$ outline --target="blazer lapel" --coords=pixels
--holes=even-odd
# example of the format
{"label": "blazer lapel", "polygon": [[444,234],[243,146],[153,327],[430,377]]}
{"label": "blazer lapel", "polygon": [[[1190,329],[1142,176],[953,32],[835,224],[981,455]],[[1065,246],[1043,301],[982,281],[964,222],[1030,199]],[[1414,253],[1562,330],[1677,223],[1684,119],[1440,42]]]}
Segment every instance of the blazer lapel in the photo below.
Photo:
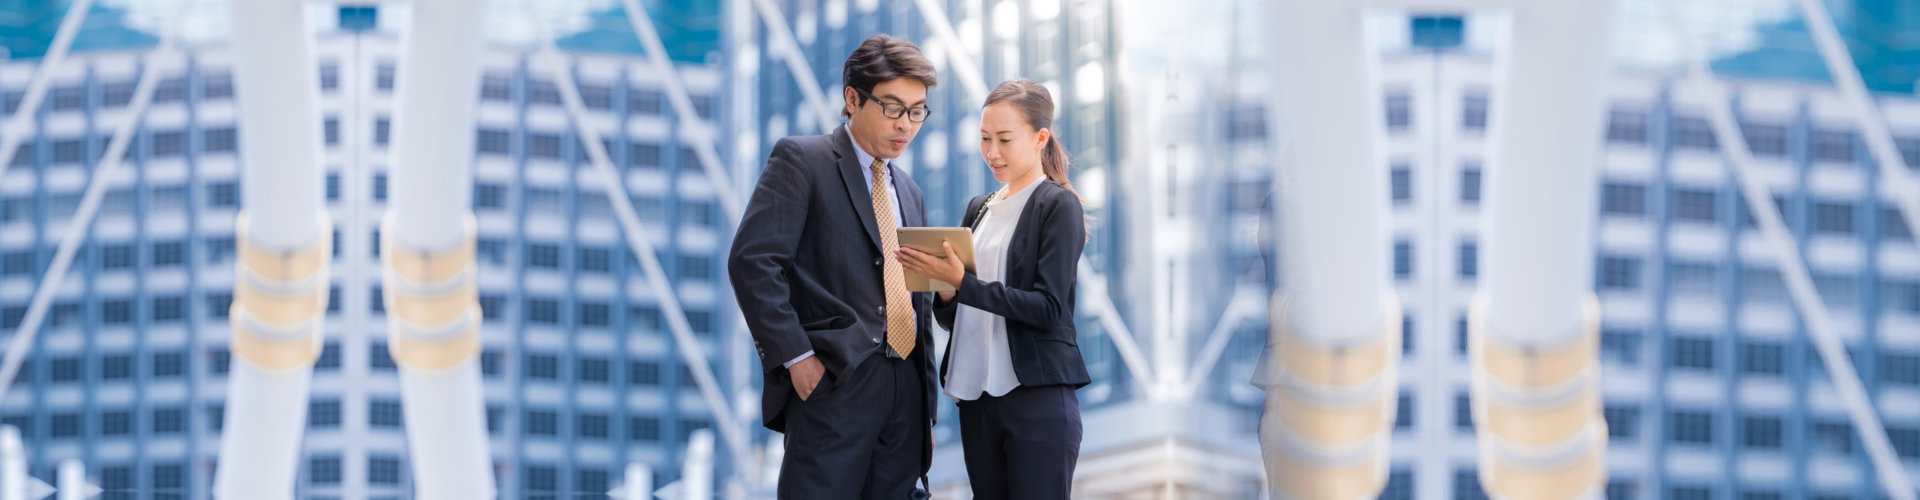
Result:
{"label": "blazer lapel", "polygon": [[854,150],[855,146],[843,124],[832,131],[834,146],[833,150],[838,158],[838,168],[848,191],[849,198],[858,214],[874,248],[878,249],[882,247],[877,225],[877,221],[870,192],[871,188],[867,183],[862,172],[867,167],[859,164],[858,157]]}

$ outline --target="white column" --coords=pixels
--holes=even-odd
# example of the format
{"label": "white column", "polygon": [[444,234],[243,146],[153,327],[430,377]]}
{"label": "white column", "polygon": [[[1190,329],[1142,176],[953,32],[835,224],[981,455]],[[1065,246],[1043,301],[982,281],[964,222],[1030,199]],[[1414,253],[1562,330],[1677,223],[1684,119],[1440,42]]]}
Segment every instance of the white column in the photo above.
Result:
{"label": "white column", "polygon": [[475,114],[485,1],[421,0],[414,2],[411,23],[402,40],[404,51],[398,68],[391,177],[393,193],[381,234],[390,352],[400,369],[408,445],[418,498],[426,500],[483,499],[495,497],[492,461],[484,418],[485,404],[478,364],[481,312],[478,306],[474,258],[476,226],[470,211]]}
{"label": "white column", "polygon": [[1607,40],[1613,16],[1610,0],[1576,2],[1533,1],[1513,9],[1511,40],[1497,61],[1498,77],[1492,99],[1493,151],[1488,172],[1482,287],[1470,311],[1474,419],[1479,432],[1480,482],[1492,498],[1553,500],[1596,497],[1604,492],[1606,432],[1601,407],[1598,344],[1599,309],[1592,293],[1594,206],[1604,83],[1608,68]]}
{"label": "white column", "polygon": [[1268,398],[1259,430],[1269,489],[1275,499],[1349,500],[1376,497],[1384,485],[1396,394],[1401,312],[1386,269],[1387,207],[1382,161],[1377,150],[1383,135],[1375,69],[1358,3],[1320,0],[1280,0],[1268,5],[1276,87],[1278,128],[1290,147],[1279,161],[1281,256],[1285,284],[1272,301],[1271,351],[1253,381],[1267,390]]}
{"label": "white column", "polygon": [[29,479],[24,446],[18,429],[12,426],[0,426],[0,500],[26,500]]}
{"label": "white column", "polygon": [[245,210],[236,223],[238,260],[231,320],[233,360],[228,384],[224,429],[213,495],[223,499],[292,499],[304,427],[312,366],[321,349],[330,260],[330,223],[322,206],[318,92],[304,3],[290,0],[235,2],[230,8],[235,58],[234,70],[240,118],[241,200]]}

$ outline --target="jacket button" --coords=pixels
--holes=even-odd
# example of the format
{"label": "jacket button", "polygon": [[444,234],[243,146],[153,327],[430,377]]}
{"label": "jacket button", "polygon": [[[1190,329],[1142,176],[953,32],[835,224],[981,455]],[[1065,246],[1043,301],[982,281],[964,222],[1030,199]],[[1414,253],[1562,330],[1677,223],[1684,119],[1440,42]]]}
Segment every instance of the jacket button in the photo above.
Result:
{"label": "jacket button", "polygon": [[874,261],[874,265],[877,266],[881,266],[883,263],[883,258],[876,258]]}
{"label": "jacket button", "polygon": [[881,339],[877,338],[870,338],[871,342],[875,344],[879,344]]}
{"label": "jacket button", "polygon": [[884,316],[886,313],[884,305],[876,307],[876,313],[879,315]]}

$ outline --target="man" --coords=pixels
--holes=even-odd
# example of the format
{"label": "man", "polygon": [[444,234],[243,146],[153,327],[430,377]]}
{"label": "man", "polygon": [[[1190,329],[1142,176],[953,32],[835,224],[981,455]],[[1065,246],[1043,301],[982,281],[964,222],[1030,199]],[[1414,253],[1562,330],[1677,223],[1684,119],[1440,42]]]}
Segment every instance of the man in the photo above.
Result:
{"label": "man", "polygon": [[897,257],[895,228],[926,225],[921,189],[890,161],[903,153],[928,116],[927,90],[937,82],[933,68],[912,42],[877,34],[856,47],[843,66],[843,116],[848,122],[825,135],[787,137],[774,147],[735,236],[729,262],[730,280],[765,370],[762,411],[765,426],[787,436],[777,494],[784,499],[906,499],[931,465],[931,434],[935,398],[929,293],[907,293]]}

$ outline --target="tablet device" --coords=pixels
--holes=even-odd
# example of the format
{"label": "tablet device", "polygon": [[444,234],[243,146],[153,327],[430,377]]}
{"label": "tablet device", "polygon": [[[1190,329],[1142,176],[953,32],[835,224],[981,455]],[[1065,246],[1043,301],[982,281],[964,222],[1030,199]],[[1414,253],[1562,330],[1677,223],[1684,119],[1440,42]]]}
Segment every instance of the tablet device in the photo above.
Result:
{"label": "tablet device", "polygon": [[[945,252],[942,246],[942,240],[949,241],[962,262],[967,273],[975,273],[971,229],[964,227],[897,227],[897,240],[900,246],[913,248],[939,258],[945,258]],[[926,275],[908,270],[904,270],[905,284],[908,290],[914,292],[934,292],[955,291],[954,287],[947,283],[932,279]]]}

